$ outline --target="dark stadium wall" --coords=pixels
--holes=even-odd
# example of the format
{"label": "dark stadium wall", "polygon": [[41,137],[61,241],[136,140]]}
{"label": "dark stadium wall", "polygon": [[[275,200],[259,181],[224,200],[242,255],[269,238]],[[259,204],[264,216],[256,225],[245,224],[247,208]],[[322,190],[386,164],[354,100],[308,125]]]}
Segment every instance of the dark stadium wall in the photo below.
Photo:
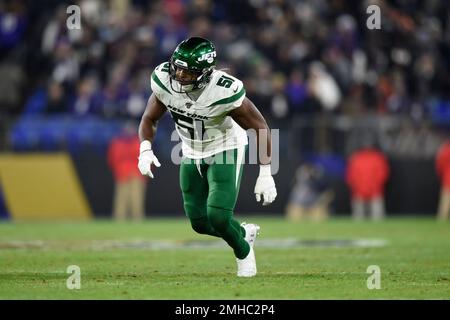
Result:
{"label": "dark stadium wall", "polygon": [[[439,193],[439,184],[434,171],[434,165],[432,161],[419,160],[413,161],[391,160],[391,177],[386,188],[386,205],[388,214],[423,214],[432,215],[436,212]],[[114,181],[104,155],[88,153],[75,156],[73,160],[81,182],[92,209],[96,217],[111,217],[114,188]],[[257,165],[245,165],[242,180],[236,211],[242,214],[280,214],[284,212],[294,180],[294,176],[297,164],[290,161],[285,161],[280,164],[280,169],[275,178],[278,194],[277,200],[270,206],[265,207],[255,201],[253,190],[259,169]],[[148,179],[146,194],[146,213],[147,217],[156,216],[179,216],[183,214],[182,198],[179,185],[178,172],[179,167],[168,161],[162,161],[162,166],[154,171],[155,179]],[[348,189],[343,181],[336,180],[331,183],[335,193],[335,198],[332,204],[332,213],[341,216],[349,215],[350,209],[350,197]]]}
{"label": "dark stadium wall", "polygon": [[440,190],[440,186],[434,165],[434,161],[430,160],[390,160],[391,170],[390,179],[386,187],[386,204],[388,212],[408,214],[428,214],[432,215],[436,214],[438,205]]}
{"label": "dark stadium wall", "polygon": [[103,155],[90,152],[86,152],[72,156],[73,162],[84,190],[93,212],[96,217],[110,217],[112,210],[112,204],[114,188],[114,180],[107,164],[106,157]]}

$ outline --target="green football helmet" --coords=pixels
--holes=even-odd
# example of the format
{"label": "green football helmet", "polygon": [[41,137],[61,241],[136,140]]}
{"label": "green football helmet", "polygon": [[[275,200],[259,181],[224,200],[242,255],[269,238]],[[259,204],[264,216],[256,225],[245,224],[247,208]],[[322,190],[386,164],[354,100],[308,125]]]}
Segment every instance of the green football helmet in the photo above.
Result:
{"label": "green football helmet", "polygon": [[[180,93],[185,93],[206,87],[216,66],[216,53],[215,48],[212,42],[206,39],[199,37],[191,37],[181,42],[176,48],[171,56],[169,72],[170,76],[170,83],[173,91]],[[176,78],[176,73],[179,68],[186,70],[195,75],[195,80],[187,82],[180,82],[180,80]],[[179,90],[174,88],[173,81],[179,82]]]}

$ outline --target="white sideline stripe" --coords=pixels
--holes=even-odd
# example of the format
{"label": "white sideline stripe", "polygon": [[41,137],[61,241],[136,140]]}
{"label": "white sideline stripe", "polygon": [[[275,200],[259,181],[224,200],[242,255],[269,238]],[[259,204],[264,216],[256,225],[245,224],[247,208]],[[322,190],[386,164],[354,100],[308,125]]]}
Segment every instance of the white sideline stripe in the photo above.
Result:
{"label": "white sideline stripe", "polygon": [[[0,251],[7,249],[51,250],[74,249],[92,250],[125,249],[156,250],[167,249],[227,249],[228,247],[223,241],[219,240],[215,241],[201,240],[159,240],[96,240],[85,242],[71,242],[49,241],[34,240],[28,241],[4,241],[0,242]],[[283,249],[296,248],[356,248],[383,247],[387,245],[387,241],[383,239],[317,239],[313,240],[292,238],[273,238],[271,239],[258,239],[257,248]]]}

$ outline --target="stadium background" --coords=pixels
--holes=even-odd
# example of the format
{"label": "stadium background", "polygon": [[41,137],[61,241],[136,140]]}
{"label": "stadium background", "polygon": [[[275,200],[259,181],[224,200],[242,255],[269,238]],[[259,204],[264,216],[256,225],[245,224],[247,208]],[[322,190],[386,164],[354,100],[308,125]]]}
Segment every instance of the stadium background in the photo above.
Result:
{"label": "stadium background", "polygon": [[[332,179],[336,197],[332,204],[334,214],[348,215],[350,211],[349,193],[343,179],[346,161],[350,153],[367,139],[375,140],[388,157],[392,172],[387,187],[386,202],[388,214],[436,214],[439,186],[434,167],[435,153],[450,129],[450,27],[449,23],[450,5],[445,1],[342,1],[236,0],[210,1],[206,0],[126,1],[0,1],[0,152],[11,159],[3,159],[0,190],[0,212],[2,217],[11,217],[11,206],[6,196],[11,181],[16,181],[16,201],[26,203],[67,191],[59,200],[68,204],[74,196],[87,199],[82,210],[100,217],[110,217],[114,185],[105,154],[109,141],[129,121],[138,122],[150,92],[149,78],[153,68],[168,58],[178,42],[191,35],[203,36],[212,40],[217,48],[219,65],[244,81],[248,95],[262,112],[271,127],[280,129],[280,168],[276,178],[279,197],[273,206],[260,208],[255,202],[252,194],[258,166],[246,165],[236,211],[247,213],[282,213],[292,186],[293,172],[302,161],[311,159],[324,164]],[[169,140],[174,126],[167,114],[159,124],[155,150],[163,166],[155,171],[156,179],[148,182],[146,212],[148,216],[182,214],[181,196],[178,185],[178,167],[170,162],[170,153],[175,143]],[[69,163],[69,169],[55,170],[59,166],[48,161],[40,176],[33,165],[23,174],[19,156],[59,155],[68,154],[63,163]],[[71,3],[81,6],[82,30],[66,30],[67,8]],[[381,30],[368,30],[366,7],[375,3],[381,7]],[[331,90],[310,94],[307,87],[317,69]],[[73,182],[70,188],[63,182],[56,191],[53,186],[62,172]],[[58,97],[55,103],[48,103],[50,94]],[[46,201],[47,211],[57,201]]]}

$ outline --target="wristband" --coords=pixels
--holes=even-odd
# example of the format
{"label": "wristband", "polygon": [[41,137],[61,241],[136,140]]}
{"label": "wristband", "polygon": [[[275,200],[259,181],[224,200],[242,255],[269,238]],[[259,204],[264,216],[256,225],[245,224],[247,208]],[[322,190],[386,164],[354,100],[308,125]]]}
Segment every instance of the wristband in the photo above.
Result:
{"label": "wristband", "polygon": [[149,140],[145,140],[140,143],[140,153],[141,153],[145,151],[150,151],[151,149],[151,142]]}

